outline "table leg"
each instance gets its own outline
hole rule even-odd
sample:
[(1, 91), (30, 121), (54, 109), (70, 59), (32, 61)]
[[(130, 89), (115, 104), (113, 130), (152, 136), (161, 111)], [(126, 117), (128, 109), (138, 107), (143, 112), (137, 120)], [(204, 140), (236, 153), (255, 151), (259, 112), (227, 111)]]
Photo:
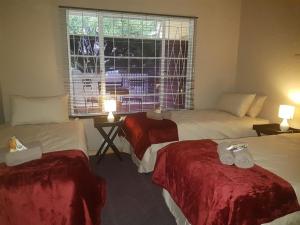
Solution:
[(256, 130), (257, 136), (261, 136), (261, 132), (258, 130)]
[[(103, 130), (105, 129), (100, 128), (99, 131), (103, 137), (104, 138), (104, 142), (102, 144), (99, 150), (96, 155), (98, 156), (100, 155), (99, 159), (97, 160), (97, 164), (103, 158), (110, 146), (114, 152), (121, 161), (122, 161), (121, 155), (120, 152), (113, 142), (117, 135), (120, 129), (120, 126), (117, 126), (117, 128), (113, 134), (113, 132), (116, 126), (113, 126), (109, 132), (108, 134)], [(105, 144), (106, 142), (107, 144), (104, 149), (103, 152), (101, 152)]]
[(110, 146), (119, 159), (122, 161), (121, 154), (120, 152), (113, 142), (120, 130), (120, 126), (118, 126), (115, 132), (111, 138)]
[[(97, 152), (96, 156), (99, 156), (100, 155), (102, 150), (107, 142), (106, 139), (104, 139), (98, 151)], [(114, 125), (113, 128), (112, 126), (108, 134), (108, 137), (110, 137), (115, 127)], [(100, 128), (105, 134), (106, 136), (106, 132), (101, 128)], [(102, 135), (104, 134), (100, 132), (100, 129), (99, 131)]]

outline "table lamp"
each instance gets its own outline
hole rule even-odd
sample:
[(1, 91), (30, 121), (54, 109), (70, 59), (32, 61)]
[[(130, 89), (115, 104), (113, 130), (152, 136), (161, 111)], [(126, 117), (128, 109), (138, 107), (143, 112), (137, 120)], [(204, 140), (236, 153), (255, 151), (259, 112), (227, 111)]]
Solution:
[(107, 117), (107, 120), (110, 122), (114, 122), (114, 117), (112, 112), (115, 112), (116, 110), (116, 100), (104, 100), (104, 111), (109, 113)]
[(294, 115), (295, 108), (294, 106), (286, 105), (280, 105), (279, 110), (278, 117), (284, 120), (280, 123), (280, 130), (283, 131), (283, 132), (288, 130), (289, 128), (288, 119), (292, 119)]

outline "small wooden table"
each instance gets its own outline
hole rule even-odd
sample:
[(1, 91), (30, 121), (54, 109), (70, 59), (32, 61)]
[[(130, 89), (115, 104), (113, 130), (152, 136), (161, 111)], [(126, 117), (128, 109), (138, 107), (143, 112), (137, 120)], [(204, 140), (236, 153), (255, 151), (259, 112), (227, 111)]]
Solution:
[[(110, 147), (120, 160), (121, 162), (122, 160), (121, 155), (119, 149), (115, 146), (114, 141), (114, 140), (119, 132), (123, 123), (120, 116), (116, 115), (115, 114), (115, 119), (112, 123), (107, 120), (107, 116), (100, 116), (94, 117), (94, 127), (97, 129), (104, 139), (99, 149), (96, 154), (96, 157), (98, 157), (97, 164), (104, 157), (109, 148)], [(105, 127), (111, 127), (107, 134), (103, 128)]]
[(280, 125), (277, 123), (272, 123), (270, 124), (261, 124), (253, 125), (253, 128), (256, 132), (258, 136), (261, 136), (262, 134), (269, 135), (276, 135), (286, 133), (300, 133), (300, 129), (297, 129), (290, 127), (289, 130), (285, 131), (281, 131), (280, 129)]

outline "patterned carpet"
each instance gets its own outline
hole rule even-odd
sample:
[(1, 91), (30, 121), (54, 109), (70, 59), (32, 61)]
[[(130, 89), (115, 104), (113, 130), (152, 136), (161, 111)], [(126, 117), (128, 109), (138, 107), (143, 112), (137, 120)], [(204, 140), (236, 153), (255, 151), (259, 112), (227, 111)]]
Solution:
[(107, 185), (107, 200), (104, 208), (102, 212), (102, 221), (101, 225), (176, 225), (175, 219), (168, 210), (161, 193), (162, 189), (152, 183), (151, 178), (151, 174), (139, 174), (129, 155), (122, 153), (123, 161), (119, 161), (117, 157), (113, 154), (106, 155), (104, 159), (97, 165), (94, 157), (90, 157), (91, 166), (94, 172), (98, 175), (106, 179)]

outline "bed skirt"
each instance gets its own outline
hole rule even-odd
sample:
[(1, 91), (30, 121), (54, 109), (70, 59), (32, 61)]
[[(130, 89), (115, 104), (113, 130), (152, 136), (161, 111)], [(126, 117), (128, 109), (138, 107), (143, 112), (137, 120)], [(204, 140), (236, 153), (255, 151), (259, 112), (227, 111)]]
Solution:
[(149, 147), (148, 148), (145, 153), (141, 161), (134, 152), (133, 148), (127, 140), (123, 137), (119, 137), (119, 139), (122, 144), (122, 146), (121, 151), (127, 153), (131, 155), (132, 160), (134, 163), (138, 168), (138, 172), (141, 173), (149, 173), (153, 171), (155, 165), (157, 153), (159, 150), (172, 142), (167, 142), (159, 144), (154, 144)]

